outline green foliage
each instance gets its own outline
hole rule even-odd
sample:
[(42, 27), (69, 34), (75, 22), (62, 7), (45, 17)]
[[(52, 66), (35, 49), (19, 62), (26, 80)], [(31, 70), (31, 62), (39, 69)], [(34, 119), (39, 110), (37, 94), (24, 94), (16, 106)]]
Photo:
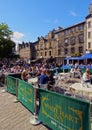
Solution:
[(6, 58), (10, 57), (11, 53), (12, 55), (12, 50), (15, 46), (15, 43), (11, 40), (11, 36), (13, 33), (9, 28), (7, 24), (3, 23), (1, 23), (0, 26), (0, 58), (2, 58), (6, 57)]
[(9, 28), (7, 24), (3, 23), (1, 23), (0, 26), (0, 41), (3, 39), (10, 39), (10, 37), (13, 33)]

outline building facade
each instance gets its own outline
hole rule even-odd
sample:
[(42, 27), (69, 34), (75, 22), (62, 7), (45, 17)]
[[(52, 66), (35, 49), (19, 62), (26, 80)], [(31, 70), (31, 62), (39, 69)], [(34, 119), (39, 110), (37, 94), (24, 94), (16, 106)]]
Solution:
[(36, 59), (36, 54), (35, 50), (36, 52), (34, 45), (35, 44), (30, 43), (32, 42), (26, 43), (22, 42), (22, 44), (18, 44), (18, 47), (17, 52), (20, 57), (20, 59), (21, 59), (27, 62), (30, 62), (30, 60)]
[(68, 56), (79, 56), (84, 54), (86, 50), (92, 51), (92, 4), (90, 4), (89, 10), (89, 14), (85, 17), (85, 21), (83, 21), (74, 25), (70, 26), (66, 28), (58, 27), (58, 29), (50, 31), (47, 35), (48, 36), (42, 37), (38, 37), (38, 40), (36, 42), (32, 43), (35, 49), (35, 51), (32, 49), (25, 48), (25, 51), (21, 49), (24, 49), (22, 48), (19, 50), (19, 55), (23, 56), (24, 58), (28, 58), (37, 59), (44, 58), (45, 60), (51, 58), (51, 57), (55, 58), (57, 63), (63, 63), (63, 59)]
[(58, 56), (57, 51), (57, 42), (55, 38), (54, 40), (54, 30), (50, 32), (49, 32), (47, 36), (45, 37), (40, 37), (38, 38), (38, 42), (35, 46), (35, 47), (37, 51), (36, 50), (37, 54), (36, 52), (36, 57), (37, 59), (42, 58), (44, 58), (46, 60), (52, 57), (54, 58), (54, 57)]
[(86, 42), (85, 46), (87, 50), (90, 50), (88, 51), (92, 50), (92, 4), (91, 4), (89, 9), (89, 13), (87, 17), (86, 18), (85, 24), (86, 32)]
[(85, 33), (84, 30), (85, 26), (85, 22), (81, 22), (83, 23), (79, 23), (70, 27), (64, 29), (58, 30), (55, 32), (55, 39), (57, 39), (58, 49), (58, 57), (57, 59), (58, 63), (60, 59), (61, 61), (63, 57), (72, 56), (76, 56), (76, 55), (78, 56), (83, 54), (84, 50), (84, 44), (85, 42), (84, 37)]

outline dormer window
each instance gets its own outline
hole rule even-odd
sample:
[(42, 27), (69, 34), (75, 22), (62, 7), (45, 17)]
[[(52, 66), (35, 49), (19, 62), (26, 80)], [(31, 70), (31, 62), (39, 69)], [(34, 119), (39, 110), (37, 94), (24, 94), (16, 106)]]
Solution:
[(71, 28), (71, 32), (74, 33), (75, 32), (75, 28)]
[(79, 25), (78, 28), (80, 31), (83, 30), (83, 25)]
[(64, 33), (64, 35), (68, 35), (68, 30), (65, 30)]

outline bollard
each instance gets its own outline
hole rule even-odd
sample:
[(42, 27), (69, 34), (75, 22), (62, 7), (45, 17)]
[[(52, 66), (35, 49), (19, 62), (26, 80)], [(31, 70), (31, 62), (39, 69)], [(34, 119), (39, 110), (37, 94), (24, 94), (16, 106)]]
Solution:
[(5, 89), (2, 89), (1, 92), (4, 93), (6, 92), (6, 77), (5, 76), (4, 87)]
[(33, 117), (30, 118), (30, 122), (32, 125), (36, 125), (40, 124), (40, 121), (38, 120), (37, 111), (36, 99), (37, 95), (37, 91), (38, 87), (36, 86), (34, 86), (34, 113)]
[(15, 103), (19, 102), (18, 101), (17, 97), (18, 95), (18, 79), (16, 79), (16, 98), (12, 101)]

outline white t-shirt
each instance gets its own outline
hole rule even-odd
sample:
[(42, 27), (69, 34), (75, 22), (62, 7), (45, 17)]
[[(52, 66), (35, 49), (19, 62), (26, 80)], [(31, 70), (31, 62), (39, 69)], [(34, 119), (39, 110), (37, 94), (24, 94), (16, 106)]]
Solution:
[(88, 81), (89, 79), (86, 74), (86, 71), (83, 75), (83, 81)]

